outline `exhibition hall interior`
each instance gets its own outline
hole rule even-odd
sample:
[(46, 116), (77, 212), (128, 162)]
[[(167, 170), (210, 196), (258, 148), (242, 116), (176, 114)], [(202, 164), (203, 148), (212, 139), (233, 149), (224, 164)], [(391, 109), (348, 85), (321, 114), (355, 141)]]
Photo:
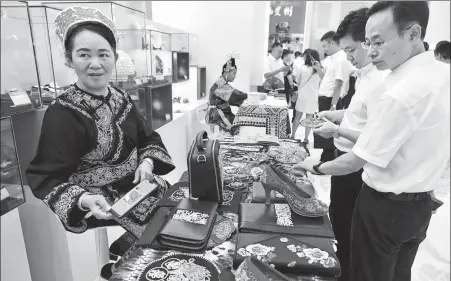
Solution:
[(293, 1), (1, 1), (1, 269), (1, 281), (331, 281), (450, 281), (450, 52), (450, 1)]

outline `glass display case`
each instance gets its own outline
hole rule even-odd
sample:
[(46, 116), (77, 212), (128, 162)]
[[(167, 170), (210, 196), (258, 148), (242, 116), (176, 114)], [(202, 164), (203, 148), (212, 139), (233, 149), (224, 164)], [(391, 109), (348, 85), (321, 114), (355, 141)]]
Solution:
[(199, 43), (198, 36), (193, 34), (189, 34), (189, 65), (192, 66), (198, 66), (199, 62), (198, 63), (199, 49)]
[(173, 73), (172, 64), (171, 39), (171, 34), (154, 30), (147, 30), (147, 46), (149, 47), (151, 59), (151, 70), (152, 76), (149, 84), (156, 85), (170, 83), (172, 82), (172, 77)]
[(16, 148), (13, 128), (11, 118), (10, 116), (1, 118), (1, 153), (0, 157), (1, 161), (0, 163), (1, 169), (1, 199), (0, 203), (1, 211), (1, 216), (17, 207), (25, 202), (25, 199), (21, 174)]
[(181, 52), (189, 52), (189, 34), (187, 33), (172, 33), (171, 36), (171, 49), (172, 51)]
[(1, 1), (1, 93), (1, 116), (32, 110), (42, 106), (39, 74), (37, 69), (36, 54), (34, 46), (34, 40), (33, 31), (30, 24), (29, 10), (27, 2), (17, 1)]
[(58, 96), (64, 92), (69, 86), (77, 81), (77, 77), (74, 70), (65, 65), (66, 61), (63, 47), (55, 32), (55, 21), (56, 17), (61, 10), (56, 8), (39, 5), (35, 6), (29, 5), (31, 23), (35, 39), (36, 58), (40, 76), (41, 85), (42, 101), (44, 105), (48, 105)]

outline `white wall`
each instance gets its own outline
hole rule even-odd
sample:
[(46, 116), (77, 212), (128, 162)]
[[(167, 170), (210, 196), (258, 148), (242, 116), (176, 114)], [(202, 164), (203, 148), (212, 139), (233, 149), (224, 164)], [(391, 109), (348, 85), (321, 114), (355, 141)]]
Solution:
[(153, 1), (152, 6), (152, 20), (198, 35), (199, 39), (199, 64), (207, 67), (207, 89), (211, 86), (221, 73), (222, 66), (226, 61), (226, 55), (231, 52), (237, 52), (240, 56), (238, 63), (238, 74), (233, 86), (244, 91), (248, 91), (251, 84), (256, 82), (258, 77), (264, 77), (260, 65), (265, 52), (264, 48), (267, 43), (267, 33), (269, 21), (269, 13), (264, 13), (268, 2), (262, 1), (163, 1)]
[(444, 40), (450, 40), (450, 1), (430, 1), (429, 8), (430, 6), (430, 14), (428, 26), (426, 33), (425, 41), (429, 43), (432, 50), (437, 42)]

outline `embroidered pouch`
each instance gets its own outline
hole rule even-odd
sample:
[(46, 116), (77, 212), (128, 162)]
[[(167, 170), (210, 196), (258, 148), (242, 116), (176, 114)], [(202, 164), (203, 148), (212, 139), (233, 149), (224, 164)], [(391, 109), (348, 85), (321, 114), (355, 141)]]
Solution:
[(237, 241), (236, 251), (234, 259), (234, 268), (236, 268), (248, 257), (255, 257), (260, 261), (266, 263), (283, 273), (310, 274), (327, 277), (340, 276), (340, 265), (337, 257), (334, 251), (331, 239), (318, 237), (303, 236), (295, 235), (273, 234), (239, 233)]
[[(166, 191), (163, 198), (159, 201), (158, 205), (164, 207), (171, 207), (176, 206), (181, 199), (185, 198), (189, 198), (189, 182), (179, 182), (174, 185)], [(237, 214), (239, 205), (241, 201), (242, 192), (236, 191), (232, 191), (224, 187), (222, 194), (223, 198), (222, 202), (218, 208), (219, 211), (227, 212), (231, 212)]]
[(283, 234), (304, 235), (318, 237), (334, 238), (334, 235), (330, 221), (327, 216), (313, 218), (300, 216), (292, 212), (288, 204), (272, 204), (270, 205), (254, 203), (241, 203), (239, 213), (239, 231), (245, 233), (276, 233)]
[(205, 252), (214, 225), (218, 203), (209, 201), (195, 201), (197, 200), (183, 198), (179, 202), (171, 211), (165, 224), (161, 229), (157, 237), (162, 246), (176, 250), (191, 252)]
[(206, 281), (219, 280), (219, 271), (215, 265), (209, 261), (201, 257), (184, 254), (174, 254), (154, 261), (149, 264), (145, 268), (140, 274), (137, 281), (183, 281)]

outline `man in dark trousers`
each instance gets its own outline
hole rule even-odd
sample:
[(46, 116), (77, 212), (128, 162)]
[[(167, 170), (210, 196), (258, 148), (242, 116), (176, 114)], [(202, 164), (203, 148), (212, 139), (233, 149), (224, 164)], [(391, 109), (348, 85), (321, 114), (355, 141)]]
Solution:
[(364, 48), (368, 49), (368, 55), (378, 70), (392, 70), (381, 86), (372, 92), (380, 96), (376, 108), (368, 107), (368, 121), (360, 134), (330, 123), (325, 126), (334, 126), (335, 134), (348, 137), (352, 134), (358, 139), (351, 151), (329, 162), (322, 163), (312, 159), (307, 159), (293, 167), (292, 173), (304, 169), (315, 173), (340, 176), (354, 173), (363, 168), (362, 178), (364, 183), (360, 191), (353, 214), (351, 232), (351, 281), (411, 281), (411, 269), (419, 246), (426, 236), (432, 213), (432, 193), (445, 169), (450, 157), (450, 66), (436, 60), (432, 52), (426, 52), (423, 43), (429, 19), (429, 9), (427, 1), (379, 1), (368, 10), (368, 20), (366, 24)]

